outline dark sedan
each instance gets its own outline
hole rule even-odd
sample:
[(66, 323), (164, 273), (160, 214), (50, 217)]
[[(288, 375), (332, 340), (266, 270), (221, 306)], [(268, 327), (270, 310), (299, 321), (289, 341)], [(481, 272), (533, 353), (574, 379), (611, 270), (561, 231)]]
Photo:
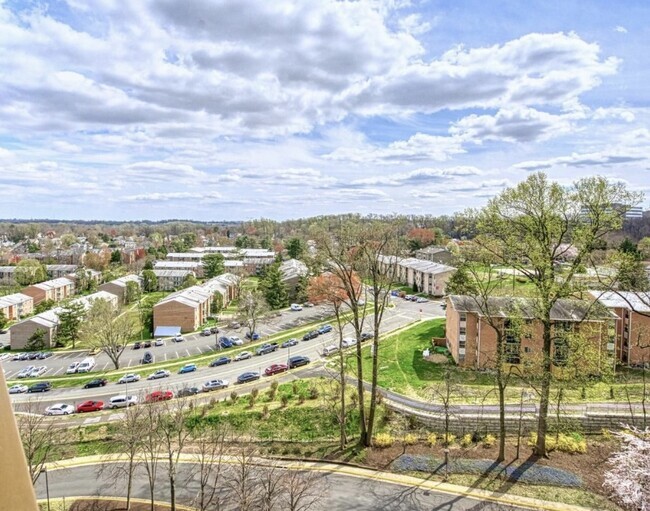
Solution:
[(288, 363), (289, 369), (291, 369), (309, 364), (311, 361), (308, 357), (299, 355), (290, 358)]
[(225, 357), (220, 357), (212, 361), (209, 365), (210, 367), (214, 367), (228, 364), (233, 360), (229, 357), (223, 356)]
[(107, 385), (108, 381), (107, 379), (99, 378), (90, 381), (86, 383), (83, 387), (84, 389), (102, 387)]
[(237, 378), (237, 383), (241, 384), (261, 379), (260, 378), (260, 373), (256, 372), (246, 372), (242, 374)]
[(303, 337), (303, 341), (306, 341), (314, 339), (318, 337), (319, 336), (319, 332), (316, 330), (306, 333)]
[(52, 387), (50, 382), (39, 382), (41, 383), (36, 383), (32, 385), (28, 388), (28, 393), (45, 392), (49, 391)]

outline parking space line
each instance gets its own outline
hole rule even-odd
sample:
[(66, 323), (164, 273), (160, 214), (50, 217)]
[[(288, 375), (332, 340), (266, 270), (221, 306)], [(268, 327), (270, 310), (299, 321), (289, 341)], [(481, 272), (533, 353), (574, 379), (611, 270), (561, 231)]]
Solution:
[(108, 368), (109, 364), (108, 362), (106, 363), (105, 364), (102, 369), (102, 371), (104, 371)]
[(178, 351), (175, 351), (176, 357), (176, 358), (180, 358), (179, 357)]
[(127, 366), (127, 367), (131, 367), (131, 365), (133, 361), (132, 359), (129, 359)]
[(163, 354), (164, 358), (164, 361), (167, 361), (168, 357), (167, 353), (165, 353)]
[(188, 357), (192, 355), (191, 354), (189, 350), (189, 349), (184, 350), (186, 351)]
[(57, 369), (54, 373), (53, 372), (51, 376), (55, 376), (64, 370), (62, 369), (64, 368), (61, 368)]

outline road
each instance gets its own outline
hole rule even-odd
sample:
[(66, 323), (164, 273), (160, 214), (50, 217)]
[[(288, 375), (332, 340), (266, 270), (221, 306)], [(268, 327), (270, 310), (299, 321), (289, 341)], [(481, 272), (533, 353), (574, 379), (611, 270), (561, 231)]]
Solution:
[[(532, 508), (517, 507), (487, 500), (480, 500), (454, 494), (443, 493), (427, 488), (418, 488), (411, 485), (397, 484), (382, 480), (328, 472), (319, 472), (323, 493), (318, 509), (367, 511), (380, 509), (385, 510), (411, 510), (498, 511), (507, 510), (518, 511)], [(115, 484), (106, 473), (98, 470), (98, 466), (83, 466), (48, 471), (49, 494), (51, 498), (82, 496), (125, 496), (123, 481)], [(191, 463), (181, 463), (178, 468), (177, 500), (179, 504), (191, 505), (199, 489)], [(139, 466), (133, 488), (132, 497), (149, 499), (148, 479), (143, 469)], [(169, 486), (164, 477), (165, 467), (160, 463), (155, 488), (156, 498), (161, 501), (169, 501)], [(43, 476), (37, 481), (36, 488), (38, 498), (44, 499), (46, 494)], [(234, 498), (225, 487), (222, 494), (226, 499), (226, 509), (234, 509)], [(233, 481), (234, 475), (226, 471), (223, 486), (227, 487)]]
[[(75, 405), (87, 400), (109, 401), (110, 397), (119, 394), (136, 394), (159, 390), (177, 390), (185, 386), (200, 386), (207, 380), (217, 378), (226, 379), (231, 382), (231, 388), (227, 391), (208, 393), (209, 397), (221, 398), (230, 393), (238, 376), (245, 371), (263, 372), (265, 368), (274, 363), (285, 363), (290, 355), (307, 355), (312, 361), (312, 367), (319, 361), (324, 360), (320, 354), (325, 346), (339, 342), (337, 334), (333, 332), (309, 341), (302, 341), (296, 346), (262, 356), (254, 356), (250, 359), (231, 363), (227, 365), (211, 368), (206, 365), (200, 366), (196, 372), (184, 374), (172, 374), (169, 378), (151, 381), (144, 379), (152, 371), (145, 366), (138, 366), (137, 371), (142, 377), (141, 381), (126, 385), (111, 383), (104, 387), (94, 389), (70, 388), (55, 389), (47, 393), (35, 395), (31, 394), (11, 395), (17, 411), (26, 411), (25, 403), (37, 401), (38, 411), (55, 402)], [(439, 302), (432, 302), (418, 304), (395, 298), (395, 307), (388, 309), (384, 317), (381, 331), (386, 332), (395, 330), (421, 318), (426, 319), (444, 316)], [(297, 369), (278, 378), (285, 381), (300, 376), (311, 369), (309, 367)], [(104, 420), (97, 414), (83, 415), (83, 423), (91, 424)], [(243, 346), (228, 354), (234, 354), (247, 348)], [(349, 327), (345, 331), (346, 335), (351, 335), (353, 330)], [(190, 344), (195, 341), (188, 340), (183, 344)], [(197, 335), (197, 342), (202, 338)], [(261, 379), (269, 381), (265, 376)], [(89, 379), (93, 378), (90, 372)], [(263, 381), (258, 383), (263, 386)]]

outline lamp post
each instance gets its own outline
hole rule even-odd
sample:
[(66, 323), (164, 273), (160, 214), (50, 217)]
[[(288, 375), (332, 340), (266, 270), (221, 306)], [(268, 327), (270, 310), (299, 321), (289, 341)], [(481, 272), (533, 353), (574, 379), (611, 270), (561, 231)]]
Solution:
[(40, 472), (39, 475), (41, 474), (45, 474), (46, 495), (47, 503), (47, 510), (50, 511), (50, 504), (49, 485), (49, 481), (48, 476), (47, 467), (43, 467)]

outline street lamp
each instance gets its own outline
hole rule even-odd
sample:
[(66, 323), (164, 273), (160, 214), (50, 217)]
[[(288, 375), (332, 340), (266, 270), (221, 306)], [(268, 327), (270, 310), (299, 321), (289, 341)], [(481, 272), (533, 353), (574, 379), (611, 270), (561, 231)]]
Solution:
[(44, 466), (39, 473), (39, 475), (41, 474), (45, 474), (46, 495), (47, 503), (47, 510), (50, 511), (50, 504), (49, 485), (49, 481), (48, 476), (47, 467)]

